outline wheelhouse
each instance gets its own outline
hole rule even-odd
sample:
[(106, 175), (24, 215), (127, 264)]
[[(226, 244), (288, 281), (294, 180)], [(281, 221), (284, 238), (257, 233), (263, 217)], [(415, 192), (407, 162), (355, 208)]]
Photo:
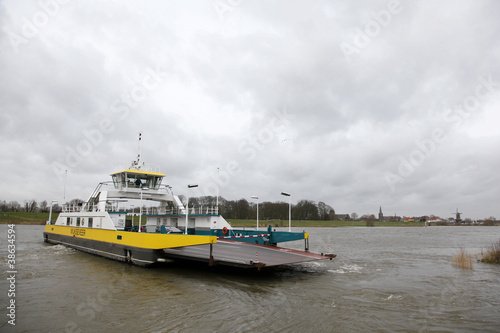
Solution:
[(124, 189), (135, 188), (147, 188), (153, 190), (158, 190), (165, 175), (161, 173), (148, 171), (136, 170), (128, 169), (111, 174), (113, 182), (115, 188), (120, 190)]

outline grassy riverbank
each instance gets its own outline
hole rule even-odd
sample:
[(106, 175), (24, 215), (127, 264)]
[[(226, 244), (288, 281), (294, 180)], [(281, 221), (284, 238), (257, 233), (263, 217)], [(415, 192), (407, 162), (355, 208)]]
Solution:
[[(16, 212), (0, 212), (0, 224), (12, 224), (35, 225), (44, 225), (49, 218), (49, 213), (38, 213)], [(54, 221), (58, 218), (58, 213), (52, 213), (52, 221)]]
[[(44, 225), (49, 218), (49, 213), (6, 212), (2, 212), (0, 215), (0, 224), (25, 224)], [(292, 227), (300, 227), (304, 228), (313, 227), (363, 227), (368, 225), (365, 221), (319, 221), (297, 220), (292, 220)], [(373, 227), (420, 227), (426, 224), (423, 222), (385, 222), (373, 221)], [(233, 227), (256, 228), (256, 221), (252, 219), (227, 219)], [(274, 227), (288, 227), (288, 220), (261, 220), (258, 227), (263, 228), (271, 225)], [(58, 213), (52, 213), (52, 221), (56, 220), (58, 216)], [(138, 224), (138, 217), (134, 216), (134, 224)], [(143, 225), (147, 220), (143, 215), (142, 220)]]
[[(49, 217), (49, 213), (38, 213), (16, 212), (5, 212), (0, 214), (0, 224), (6, 224), (10, 223), (14, 224), (41, 225), (45, 224)], [(292, 227), (359, 227), (366, 226), (366, 222), (360, 221), (316, 221), (292, 220)], [(374, 227), (384, 227), (419, 226), (423, 226), (425, 223), (415, 222), (410, 223), (404, 222), (382, 222), (374, 221)], [(249, 220), (229, 219), (229, 221), (233, 227), (256, 227), (256, 220)], [(263, 228), (271, 225), (274, 227), (288, 227), (288, 220), (272, 220), (270, 221), (259, 221), (259, 227)], [(58, 213), (52, 213), (52, 220), (54, 221), (58, 218)], [(134, 219), (136, 225), (138, 221), (137, 215)], [(145, 217), (143, 217), (143, 223), (145, 223)]]
[[(32, 225), (45, 225), (49, 218), (49, 213), (38, 213), (16, 212), (2, 212), (0, 215), (0, 224), (9, 224)], [(56, 221), (59, 214), (54, 212), (52, 215), (52, 221)], [(134, 224), (138, 225), (139, 216), (134, 216)], [(142, 224), (146, 224), (146, 217), (142, 215)]]
[[(362, 227), (366, 226), (366, 221), (320, 221), (298, 220), (291, 220), (292, 227)], [(425, 222), (384, 222), (374, 221), (372, 226), (379, 227), (407, 227), (424, 226)], [(259, 221), (259, 228), (263, 228), (271, 225), (274, 227), (288, 227), (289, 221), (287, 220), (265, 220), (263, 221)], [(249, 220), (227, 219), (233, 227), (256, 227), (256, 220)]]

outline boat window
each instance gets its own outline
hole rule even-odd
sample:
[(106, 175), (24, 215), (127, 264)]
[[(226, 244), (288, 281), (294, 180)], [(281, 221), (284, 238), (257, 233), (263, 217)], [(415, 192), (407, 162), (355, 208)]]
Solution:
[(149, 176), (146, 181), (146, 187), (153, 189), (159, 189), (162, 179), (162, 177), (156, 176)]
[(90, 217), (88, 219), (88, 227), (91, 228), (93, 227), (93, 219), (94, 218)]
[[(124, 173), (120, 173), (112, 175), (113, 184), (115, 188), (119, 189), (126, 188), (128, 180), (127, 179), (127, 175)], [(130, 185), (129, 185), (128, 187), (134, 187)]]
[(145, 186), (146, 181), (145, 178), (146, 175), (141, 174), (127, 173), (127, 177), (126, 182), (128, 187), (131, 188), (140, 188), (144, 186)]
[(77, 217), (76, 224), (76, 226), (80, 226), (80, 217)]
[(151, 189), (159, 189), (161, 182), (163, 177), (159, 176), (155, 176), (150, 174), (145, 174), (127, 173), (125, 182), (129, 188), (141, 188), (145, 187)]
[(119, 187), (120, 189), (119, 185), (119, 181), (117, 175), (112, 175), (112, 177), (114, 188), (118, 189)]
[(69, 226), (71, 222), (71, 221), (70, 217), (67, 217), (66, 225)]

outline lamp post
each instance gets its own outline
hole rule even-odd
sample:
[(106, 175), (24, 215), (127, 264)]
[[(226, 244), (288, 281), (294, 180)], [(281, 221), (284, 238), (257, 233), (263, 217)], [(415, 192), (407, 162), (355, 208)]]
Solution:
[(142, 213), (142, 209), (143, 203), (142, 205), (143, 196), (143, 192), (144, 190), (148, 190), (150, 188), (145, 187), (141, 187), (140, 198), (140, 203), (139, 220), (139, 227), (138, 232), (141, 232), (141, 227)]
[(143, 191), (141, 187), (140, 196), (140, 204), (139, 215), (139, 219), (138, 232), (141, 232), (141, 227), (142, 211), (142, 207)]
[(52, 200), (54, 201), (51, 201), (51, 203), (49, 215), (49, 224), (52, 224), (52, 220), (51, 219), (53, 204), (58, 202), (56, 200)]
[(188, 187), (187, 196), (186, 213), (186, 220), (185, 231), (185, 235), (187, 235), (188, 226), (188, 222), (189, 206), (189, 189), (192, 188), (198, 187), (198, 185), (196, 184), (189, 184)]
[(291, 194), (290, 194), (286, 192), (282, 192), (281, 195), (289, 197), (289, 232), (291, 232)]
[(258, 198), (259, 200), (258, 196), (251, 196), (252, 199), (256, 199), (257, 201), (257, 230), (259, 230), (259, 203)]

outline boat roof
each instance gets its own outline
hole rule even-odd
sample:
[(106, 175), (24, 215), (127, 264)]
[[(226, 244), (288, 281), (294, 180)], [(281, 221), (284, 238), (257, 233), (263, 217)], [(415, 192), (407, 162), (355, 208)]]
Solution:
[(157, 172), (147, 171), (131, 169), (127, 169), (125, 170), (116, 172), (111, 174), (111, 176), (123, 173), (128, 173), (141, 174), (145, 174), (155, 176), (165, 177), (165, 175), (161, 173)]

